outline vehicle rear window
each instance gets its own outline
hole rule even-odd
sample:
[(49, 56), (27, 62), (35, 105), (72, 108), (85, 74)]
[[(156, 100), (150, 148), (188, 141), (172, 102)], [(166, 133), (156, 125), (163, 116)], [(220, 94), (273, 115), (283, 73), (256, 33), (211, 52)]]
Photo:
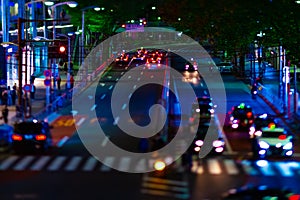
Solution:
[(32, 134), (37, 134), (42, 132), (42, 127), (43, 127), (41, 123), (35, 123), (31, 122), (33, 123), (23, 123), (15, 124), (14, 129), (15, 133), (23, 134), (34, 133)]

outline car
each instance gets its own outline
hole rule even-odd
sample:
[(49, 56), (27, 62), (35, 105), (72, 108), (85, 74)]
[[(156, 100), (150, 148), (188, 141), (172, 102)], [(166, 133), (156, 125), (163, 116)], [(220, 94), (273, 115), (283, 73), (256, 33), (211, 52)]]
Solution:
[(300, 199), (300, 195), (295, 193), (291, 190), (287, 188), (272, 187), (265, 185), (260, 185), (254, 186), (249, 184), (238, 188), (234, 188), (230, 189), (222, 195), (222, 200), (264, 200), (269, 199), (269, 200), (273, 199), (284, 200), (289, 200), (293, 199), (298, 200)]
[(216, 65), (218, 68), (221, 74), (222, 73), (231, 73), (233, 71), (233, 67), (232, 63), (228, 62), (219, 62), (221, 63), (217, 63)]
[(185, 71), (193, 71), (191, 72), (196, 71), (198, 70), (198, 66), (196, 62), (195, 61), (191, 63), (190, 62), (186, 62), (185, 65)]
[(245, 129), (249, 130), (250, 126), (253, 124), (254, 120), (254, 114), (250, 105), (246, 105), (245, 103), (240, 103), (239, 105), (233, 106), (231, 110), (228, 114), (229, 114), (229, 123), (231, 127), (232, 130)]
[(11, 137), (11, 136), (13, 133), (13, 127), (7, 124), (1, 124), (0, 127), (0, 152), (6, 152), (10, 150), (12, 142)]
[(192, 116), (196, 116), (195, 115), (200, 117), (200, 124), (209, 123), (212, 117), (214, 117), (214, 114), (216, 105), (213, 104), (212, 99), (211, 97), (207, 96), (200, 96), (202, 97), (197, 97), (196, 101), (192, 104)]
[(42, 152), (47, 150), (53, 146), (51, 132), (50, 133), (51, 126), (49, 126), (48, 122), (43, 121), (39, 121), (35, 119), (31, 121), (24, 121), (18, 122), (14, 124), (14, 132), (11, 137), (12, 139), (12, 149), (17, 153), (21, 153), (28, 150), (38, 150), (42, 151)]
[(130, 60), (129, 58), (129, 54), (128, 54), (124, 52), (120, 55), (120, 56), (115, 59), (116, 64), (119, 66), (127, 66)]
[(146, 63), (146, 59), (143, 57), (133, 57), (129, 63), (128, 62), (128, 67), (137, 67), (141, 65), (145, 65)]
[[(194, 154), (199, 154), (201, 150), (201, 149), (208, 148), (210, 149), (208, 154), (211, 155), (220, 155), (224, 152), (225, 148), (225, 141), (221, 132), (216, 125), (212, 123), (211, 127), (208, 126), (210, 125), (204, 124), (199, 124), (197, 131), (197, 133), (193, 141), (193, 142), (190, 146), (190, 151)], [(209, 136), (208, 133), (214, 133), (212, 132), (216, 133), (217, 138), (213, 140), (211, 141), (210, 138), (206, 139)], [(191, 124), (190, 129), (192, 130), (190, 131), (195, 131), (195, 124)], [(205, 147), (204, 146), (204, 145), (210, 145)], [(208, 143), (209, 140), (212, 143)], [(215, 136), (210, 135), (214, 138)], [(207, 131), (210, 130), (209, 132)]]
[(270, 126), (262, 128), (260, 132), (256, 134), (256, 137), (252, 139), (253, 156), (260, 159), (269, 157), (273, 156), (284, 157), (291, 157), (293, 154), (294, 139), (294, 135), (290, 134), (282, 127), (278, 127), (277, 128), (275, 124), (270, 125)]
[(254, 121), (252, 125), (250, 126), (249, 130), (249, 134), (250, 138), (254, 138), (256, 135), (260, 134), (262, 128), (270, 126), (274, 124), (274, 125), (278, 125), (278, 120), (271, 115), (266, 113), (263, 114), (261, 114), (255, 115)]

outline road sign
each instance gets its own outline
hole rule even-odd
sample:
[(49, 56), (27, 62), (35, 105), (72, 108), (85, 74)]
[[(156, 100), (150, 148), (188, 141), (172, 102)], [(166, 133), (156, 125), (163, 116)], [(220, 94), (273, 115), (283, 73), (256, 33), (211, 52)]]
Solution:
[(23, 88), (26, 92), (30, 92), (31, 88), (31, 85), (29, 84), (27, 84), (23, 86)]
[(50, 77), (51, 75), (51, 71), (49, 70), (44, 70), (44, 74), (46, 77)]
[(45, 87), (46, 86), (50, 86), (51, 82), (51, 80), (49, 79), (45, 79), (44, 82)]

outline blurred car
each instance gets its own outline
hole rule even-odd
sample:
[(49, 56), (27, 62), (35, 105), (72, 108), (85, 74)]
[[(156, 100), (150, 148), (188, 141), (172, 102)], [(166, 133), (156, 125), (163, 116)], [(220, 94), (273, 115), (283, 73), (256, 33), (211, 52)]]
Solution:
[(250, 126), (249, 130), (249, 134), (250, 138), (254, 138), (256, 135), (260, 135), (261, 131), (262, 128), (270, 126), (274, 124), (274, 125), (278, 125), (278, 121), (272, 116), (265, 113), (264, 114), (260, 114), (255, 116), (253, 124)]
[(13, 133), (13, 127), (7, 124), (1, 124), (0, 127), (0, 152), (4, 152), (9, 151), (12, 143), (11, 137)]
[(128, 67), (137, 67), (141, 65), (145, 65), (146, 63), (146, 59), (143, 57), (133, 57), (129, 63), (128, 62)]
[(11, 137), (12, 139), (12, 147), (15, 152), (18, 153), (29, 150), (38, 150), (45, 151), (52, 147), (52, 139), (50, 129), (51, 128), (47, 122), (35, 120), (31, 120), (33, 121), (24, 121), (14, 124), (14, 132)]
[(120, 56), (115, 59), (116, 64), (119, 66), (127, 66), (130, 61), (129, 56), (130, 55), (124, 52), (120, 55)]
[[(209, 154), (210, 155), (220, 155), (224, 152), (225, 148), (225, 141), (220, 131), (217, 126), (213, 125), (212, 124), (209, 130), (209, 125), (205, 124), (206, 125), (200, 124), (199, 125), (197, 131), (197, 133), (190, 147), (190, 151), (194, 154), (199, 154), (199, 153), (204, 146), (204, 145), (208, 145), (210, 146), (205, 146), (206, 150), (208, 148), (210, 149)], [(207, 142), (212, 140), (209, 140), (211, 139), (205, 140), (205, 139), (210, 136), (207, 134), (216, 134), (215, 136), (209, 135), (213, 137), (217, 136), (217, 138), (210, 143)], [(195, 131), (194, 128), (194, 124), (191, 124), (190, 129), (191, 127), (191, 131)], [(207, 131), (210, 130), (209, 132)]]
[(198, 66), (196, 62), (195, 61), (191, 63), (190, 62), (186, 62), (185, 67), (185, 71), (197, 71), (198, 70)]
[(269, 200), (273, 199), (284, 200), (300, 200), (300, 195), (298, 194), (293, 193), (293, 191), (287, 188), (283, 188), (269, 187), (265, 185), (261, 185), (255, 186), (248, 185), (238, 188), (231, 189), (222, 195), (222, 199), (225, 200), (265, 200), (269, 199)]
[(256, 158), (264, 158), (272, 156), (287, 157), (291, 157), (293, 154), (293, 149), (294, 137), (293, 135), (288, 133), (284, 128), (278, 127), (277, 128), (275, 124), (272, 124), (268, 126), (270, 127), (265, 127), (260, 130), (256, 135), (256, 137), (252, 139), (253, 156)]
[(200, 117), (200, 124), (209, 123), (212, 117), (214, 117), (214, 114), (216, 105), (213, 104), (212, 99), (211, 97), (207, 96), (203, 96), (201, 97), (197, 97), (196, 101), (192, 104), (192, 116), (196, 116), (195, 115)]
[(218, 68), (221, 74), (222, 73), (231, 73), (233, 71), (233, 67), (232, 63), (228, 62), (219, 62), (221, 63), (217, 63), (216, 65)]
[(229, 124), (230, 124), (232, 129), (234, 130), (241, 129), (249, 129), (249, 127), (253, 124), (254, 120), (254, 115), (251, 106), (247, 105), (244, 103), (240, 103), (239, 105), (233, 106), (230, 112), (229, 113)]

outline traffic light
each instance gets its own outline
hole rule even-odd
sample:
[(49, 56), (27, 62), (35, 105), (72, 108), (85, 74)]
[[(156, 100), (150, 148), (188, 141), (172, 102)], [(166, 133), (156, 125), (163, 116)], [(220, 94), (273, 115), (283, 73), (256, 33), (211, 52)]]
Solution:
[(61, 54), (65, 54), (66, 52), (66, 47), (64, 45), (60, 45), (62, 46), (59, 46), (59, 53)]

